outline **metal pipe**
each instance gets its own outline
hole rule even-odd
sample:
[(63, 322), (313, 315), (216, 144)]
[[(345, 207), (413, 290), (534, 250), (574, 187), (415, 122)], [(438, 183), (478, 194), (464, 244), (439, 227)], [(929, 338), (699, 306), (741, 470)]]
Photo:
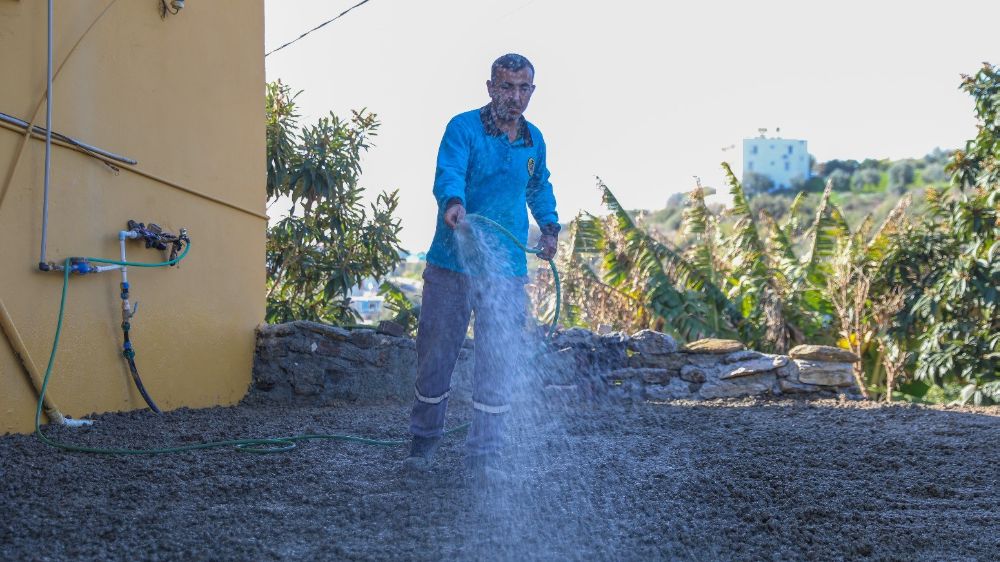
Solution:
[[(120, 250), (120, 261), (124, 263), (127, 262), (126, 255), (126, 239), (138, 237), (136, 232), (123, 230), (119, 232)], [(127, 276), (127, 268), (124, 264), (120, 266), (122, 282), (123, 286), (127, 286), (128, 281)], [(128, 303), (127, 300), (123, 303), (124, 308), (123, 321), (127, 321), (128, 319), (125, 315), (128, 311)]]
[(48, 22), (47, 27), (47, 80), (46, 103), (46, 128), (44, 178), (41, 246), (39, 264), (39, 269), (44, 271), (49, 269), (46, 258), (48, 214), (51, 161), (52, 117), (53, 49), (53, 0), (48, 0), (47, 7)]
[[(0, 299), (0, 329), (5, 335), (15, 355), (19, 360), (36, 394), (40, 394), (43, 380), (39, 370), (33, 362), (25, 344), (16, 328), (8, 311)], [(50, 422), (56, 424), (64, 424), (66, 419), (62, 414), (49, 396), (45, 394), (43, 402), (44, 411)]]
[[(127, 352), (131, 348), (128, 348), (128, 328), (131, 318), (134, 314), (135, 310), (129, 303), (129, 291), (130, 287), (127, 275), (127, 266), (123, 265), (127, 263), (126, 250), (126, 241), (129, 239), (137, 239), (140, 237), (139, 233), (131, 230), (123, 230), (119, 231), (120, 251), (120, 261), (124, 264), (120, 266), (121, 278), (120, 289), (121, 287), (122, 309), (122, 324), (124, 336), (126, 343), (126, 358), (128, 358)], [(144, 394), (145, 392), (141, 385), (141, 381), (136, 384)], [(138, 380), (138, 375), (136, 371), (133, 375)]]
[[(52, 137), (79, 148), (86, 152), (94, 153), (119, 162), (130, 165), (136, 165), (137, 161), (133, 159), (113, 153), (60, 133), (56, 132), (51, 132)], [(6, 122), (27, 130), (29, 123), (0, 111), (0, 121)], [(31, 133), (41, 136), (46, 135), (48, 131), (45, 127), (34, 126)]]
[[(0, 208), (2, 208), (11, 183), (24, 152), (27, 142), (32, 136), (29, 131), (25, 131), (14, 157), (8, 169), (6, 177), (0, 187)], [(111, 8), (119, 0), (111, 0), (77, 39), (53, 74), (53, 81), (57, 78), (61, 70), (70, 59), (84, 39)], [(31, 122), (34, 123), (48, 92), (44, 92), (42, 97), (38, 101), (31, 115)]]

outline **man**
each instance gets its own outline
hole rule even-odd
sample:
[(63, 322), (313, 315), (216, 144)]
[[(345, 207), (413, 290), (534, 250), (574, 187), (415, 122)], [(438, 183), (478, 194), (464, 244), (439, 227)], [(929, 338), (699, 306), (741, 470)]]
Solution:
[[(485, 107), (457, 115), (448, 124), (439, 149), (433, 193), (439, 206), (435, 236), (428, 254), (417, 343), (417, 376), (410, 430), (413, 436), (411, 450), (403, 465), (410, 470), (427, 471), (442, 435), (452, 372), (468, 328), (471, 312), (475, 312), (473, 423), (467, 438), (466, 464), (475, 477), (503, 478), (499, 463), (504, 418), (508, 411), (511, 387), (518, 364), (516, 353), (520, 348), (525, 309), (526, 255), (513, 241), (465, 220), (468, 212), (497, 221), (525, 244), (528, 231), (527, 206), (540, 227), (539, 257), (550, 260), (556, 253), (559, 223), (546, 160), (546, 147), (540, 131), (522, 116), (534, 91), (534, 67), (524, 56), (509, 53), (494, 61), (486, 86), (491, 102)], [(476, 237), (493, 235), (482, 260), (483, 248), (475, 248)]]

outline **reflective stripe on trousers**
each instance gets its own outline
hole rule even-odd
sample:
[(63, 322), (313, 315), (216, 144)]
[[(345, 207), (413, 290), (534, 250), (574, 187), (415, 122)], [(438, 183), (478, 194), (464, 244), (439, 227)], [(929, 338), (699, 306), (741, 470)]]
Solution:
[(473, 401), (473, 408), (478, 411), (481, 411), (488, 414), (500, 414), (507, 413), (510, 409), (510, 405), (508, 404), (500, 406), (492, 406)]
[(450, 391), (446, 392), (440, 396), (434, 397), (427, 397), (420, 394), (419, 389), (415, 388), (415, 397), (417, 401), (422, 402), (428, 404), (438, 404), (445, 400), (450, 395)]
[(509, 411), (510, 390), (523, 347), (522, 336), (526, 302), (523, 277), (487, 278), (472, 277), (428, 264), (425, 270), (421, 312), (417, 338), (417, 376), (410, 428), (412, 435), (424, 437), (437, 437), (442, 434), (454, 367), (465, 339), (472, 312), (476, 313), (473, 382), (473, 422), (467, 438), (467, 447), (470, 454), (492, 453), (502, 446), (505, 414)]

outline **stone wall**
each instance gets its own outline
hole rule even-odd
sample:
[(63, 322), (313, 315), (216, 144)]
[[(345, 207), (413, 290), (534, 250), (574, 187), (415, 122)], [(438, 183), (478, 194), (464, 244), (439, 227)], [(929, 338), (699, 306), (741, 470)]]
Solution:
[[(293, 401), (311, 404), (323, 404), (338, 400), (361, 401), (408, 400), (412, 397), (416, 362), (415, 341), (409, 338), (388, 336), (369, 329), (351, 330), (309, 321), (296, 321), (283, 324), (261, 326), (258, 330), (250, 399), (283, 402)], [(468, 341), (461, 351), (453, 378), (459, 400), (471, 394), (472, 341)]]
[[(668, 335), (646, 330), (630, 336), (620, 333), (601, 335), (577, 328), (559, 332), (536, 359), (539, 387), (548, 394), (574, 398), (640, 400), (710, 399), (762, 395), (858, 396), (852, 373), (852, 363), (858, 359), (848, 351), (824, 346), (797, 346), (786, 356), (748, 350), (738, 341), (707, 339), (680, 346)], [(362, 401), (411, 400), (416, 360), (414, 340), (382, 334), (371, 330), (349, 330), (311, 322), (301, 321), (262, 327), (258, 332), (251, 398), (264, 401), (296, 401), (316, 404), (342, 400)], [(453, 400), (467, 400), (471, 392), (472, 341), (467, 341), (461, 352), (453, 380)]]

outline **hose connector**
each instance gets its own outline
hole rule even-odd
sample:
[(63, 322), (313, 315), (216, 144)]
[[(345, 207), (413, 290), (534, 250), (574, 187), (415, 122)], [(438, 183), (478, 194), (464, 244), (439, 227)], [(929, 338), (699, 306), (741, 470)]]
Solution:
[(70, 266), (71, 272), (81, 275), (85, 275), (91, 273), (96, 273), (99, 269), (90, 263), (87, 258), (75, 257), (70, 259)]

